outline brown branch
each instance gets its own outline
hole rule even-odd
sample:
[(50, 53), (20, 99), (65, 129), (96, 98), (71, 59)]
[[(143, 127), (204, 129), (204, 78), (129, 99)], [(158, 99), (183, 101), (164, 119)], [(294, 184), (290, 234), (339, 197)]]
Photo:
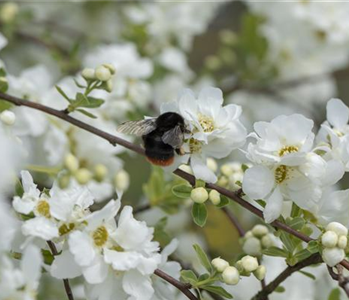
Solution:
[(338, 281), (338, 285), (343, 289), (349, 299), (349, 278), (344, 276), (343, 273), (343, 266), (339, 265), (337, 265), (336, 268), (338, 273), (336, 273), (334, 272), (332, 267), (327, 266), (328, 270), (330, 275), (333, 280)]
[(199, 300), (190, 290), (191, 286), (190, 284), (186, 284), (179, 281), (162, 271), (158, 269), (156, 269), (154, 273), (154, 274), (163, 279), (175, 287), (179, 290), (186, 296), (191, 300)]
[[(15, 105), (29, 107), (49, 114), (66, 121), (82, 129), (92, 133), (108, 141), (114, 145), (120, 145), (141, 155), (145, 155), (144, 150), (139, 146), (129, 142), (123, 139), (98, 129), (88, 124), (69, 116), (63, 112), (46, 106), (41, 104), (14, 97), (4, 93), (0, 93), (0, 98)], [(251, 212), (257, 216), (263, 219), (263, 213), (262, 211), (239, 196), (240, 190), (236, 193), (214, 184), (208, 183), (207, 182), (206, 187), (217, 191)], [(275, 220), (271, 225), (288, 233), (307, 243), (313, 240), (312, 238), (300, 232), (277, 220)], [(195, 185), (195, 176), (178, 169), (173, 173), (188, 181), (191, 185)], [(340, 264), (349, 270), (349, 263), (347, 260), (343, 260)]]
[(289, 266), (281, 273), (271, 282), (262, 289), (258, 294), (254, 296), (251, 300), (264, 300), (283, 282), (290, 276), (294, 273), (304, 268), (305, 267), (315, 264), (321, 263), (322, 261), (321, 255), (317, 253), (315, 254), (314, 254), (302, 261), (293, 266)]
[(230, 221), (234, 226), (237, 230), (239, 234), (240, 237), (243, 237), (245, 235), (245, 231), (242, 227), (239, 221), (235, 215), (226, 207), (225, 207), (222, 209), (223, 211)]
[[(69, 300), (74, 300), (74, 297), (70, 286), (69, 281), (68, 279), (63, 279), (63, 280), (65, 291)], [(50, 249), (53, 256), (57, 256), (58, 254), (57, 248), (56, 248), (55, 244), (51, 241), (47, 241), (47, 243)]]

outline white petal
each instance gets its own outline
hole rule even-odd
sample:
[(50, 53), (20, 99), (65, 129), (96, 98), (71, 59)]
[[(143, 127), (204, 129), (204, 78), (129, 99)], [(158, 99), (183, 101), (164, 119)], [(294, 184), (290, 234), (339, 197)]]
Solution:
[(193, 94), (191, 90), (187, 89), (181, 93), (179, 100), (179, 111), (180, 113), (183, 117), (184, 118), (188, 120), (193, 120), (197, 114), (197, 105), (194, 94)]
[(339, 99), (331, 99), (327, 104), (327, 119), (332, 126), (337, 129), (341, 129), (348, 123), (349, 117), (349, 108)]
[(71, 253), (70, 251), (64, 250), (60, 255), (56, 256), (51, 266), (50, 273), (52, 276), (58, 279), (68, 279), (77, 277), (81, 275), (82, 274), (81, 267), (76, 264), (74, 257)]
[(214, 119), (218, 118), (219, 113), (222, 108), (223, 101), (223, 94), (221, 90), (217, 88), (210, 87), (206, 87), (201, 90), (198, 97), (198, 103), (200, 111), (202, 114), (213, 118)]
[(57, 228), (56, 224), (49, 220), (44, 217), (36, 217), (25, 222), (22, 227), (22, 233), (26, 236), (33, 236), (41, 238), (45, 240), (50, 240), (54, 238), (59, 236), (58, 228)]
[(328, 186), (336, 184), (344, 175), (344, 167), (342, 163), (338, 161), (334, 160), (332, 160), (327, 162), (327, 166), (326, 168), (325, 175), (322, 179), (322, 183), (324, 186)]
[(36, 186), (33, 181), (33, 179), (31, 175), (28, 171), (21, 171), (21, 175), (23, 188), (25, 192), (28, 192), (31, 188), (35, 187), (36, 189)]
[(91, 265), (87, 267), (83, 267), (82, 270), (84, 277), (88, 283), (93, 284), (97, 284), (102, 282), (105, 281), (106, 277), (107, 277), (108, 273), (109, 266), (105, 263), (101, 255), (97, 255)]
[(280, 191), (279, 187), (277, 186), (271, 195), (267, 200), (267, 204), (263, 212), (264, 218), (266, 223), (270, 223), (272, 222), (279, 217), (282, 211), (283, 202), (283, 198)]
[(132, 296), (131, 300), (150, 300), (153, 295), (154, 291), (151, 282), (150, 278), (140, 274), (139, 272), (135, 271), (129, 271), (124, 275), (123, 282), (123, 288), (125, 292), (131, 296)]
[(112, 220), (116, 215), (121, 205), (121, 203), (119, 199), (117, 200), (112, 200), (100, 210), (93, 213), (87, 216), (85, 219), (88, 223), (87, 227), (90, 231), (91, 230), (97, 227), (103, 223)]
[(93, 241), (91, 237), (87, 234), (83, 232), (77, 231), (70, 233), (68, 241), (69, 247), (69, 248), (75, 259), (78, 265), (83, 266), (87, 266), (91, 264), (94, 259), (96, 255), (96, 253), (93, 246)]
[(106, 263), (111, 264), (114, 270), (125, 271), (136, 268), (139, 263), (142, 256), (141, 254), (134, 251), (120, 252), (107, 249), (105, 249), (104, 254), (104, 258)]
[(15, 196), (12, 203), (14, 210), (20, 213), (24, 214), (28, 214), (33, 211), (36, 205), (36, 204), (33, 200), (33, 199), (25, 197), (24, 199), (21, 198), (17, 196)]
[(32, 283), (34, 284), (39, 281), (39, 279), (41, 276), (42, 256), (40, 251), (37, 247), (33, 245), (29, 245), (25, 250), (24, 253), (23, 258), (21, 261), (21, 267), (22, 271), (27, 283)]
[(205, 160), (196, 155), (192, 155), (190, 162), (191, 162), (191, 167), (196, 178), (199, 179), (203, 180), (206, 182), (210, 183), (214, 183), (218, 180), (217, 179), (216, 175), (207, 167), (206, 162)]
[(265, 198), (271, 191), (275, 184), (274, 176), (270, 169), (264, 166), (254, 166), (254, 167), (247, 169), (244, 176), (242, 187), (244, 192), (251, 198), (256, 200)]
[(157, 253), (148, 258), (143, 256), (140, 259), (140, 263), (138, 267), (136, 268), (144, 275), (150, 275), (154, 273), (155, 269), (157, 269), (159, 265), (161, 262), (161, 255)]

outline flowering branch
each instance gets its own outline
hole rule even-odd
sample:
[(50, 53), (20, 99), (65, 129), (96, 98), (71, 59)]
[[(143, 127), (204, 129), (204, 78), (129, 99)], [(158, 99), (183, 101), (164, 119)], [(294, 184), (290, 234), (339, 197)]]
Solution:
[(316, 253), (307, 258), (293, 266), (289, 266), (281, 273), (271, 282), (262, 289), (258, 294), (254, 296), (251, 300), (263, 300), (267, 299), (267, 296), (271, 294), (278, 286), (290, 276), (294, 273), (304, 268), (305, 267), (322, 262), (322, 258), (321, 258), (320, 254)]
[[(68, 279), (63, 279), (63, 280), (65, 291), (69, 300), (74, 300), (74, 297), (70, 286), (69, 281)], [(57, 256), (58, 254), (57, 248), (56, 248), (55, 244), (51, 241), (47, 241), (47, 243), (50, 249), (53, 256)]]

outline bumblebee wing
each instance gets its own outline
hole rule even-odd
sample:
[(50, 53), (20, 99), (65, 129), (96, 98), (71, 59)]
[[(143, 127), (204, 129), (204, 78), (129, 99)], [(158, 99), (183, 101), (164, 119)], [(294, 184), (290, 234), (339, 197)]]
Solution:
[(148, 119), (136, 121), (130, 121), (122, 123), (117, 129), (118, 132), (127, 134), (131, 134), (139, 136), (142, 136), (148, 134), (156, 129), (156, 118), (150, 118), (152, 119)]
[(166, 144), (170, 145), (174, 148), (177, 149), (181, 147), (183, 143), (184, 135), (180, 127), (181, 126), (175, 126), (174, 128), (165, 132), (162, 137), (162, 141)]

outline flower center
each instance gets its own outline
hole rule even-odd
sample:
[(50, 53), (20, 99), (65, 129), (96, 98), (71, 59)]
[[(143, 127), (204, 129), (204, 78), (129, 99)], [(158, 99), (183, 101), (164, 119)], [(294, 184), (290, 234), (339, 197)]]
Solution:
[(40, 200), (37, 205), (36, 208), (37, 211), (39, 215), (41, 215), (47, 218), (49, 218), (51, 217), (50, 210), (50, 206), (48, 202), (44, 200)]
[(190, 154), (191, 153), (200, 153), (201, 151), (202, 143), (199, 141), (193, 138), (192, 137), (189, 141)]
[(75, 228), (75, 224), (74, 223), (70, 223), (68, 224), (64, 224), (59, 227), (59, 232), (60, 236), (62, 236), (70, 232)]
[(101, 247), (107, 242), (108, 238), (108, 232), (105, 226), (100, 226), (94, 231), (92, 237), (96, 246)]
[(198, 117), (199, 122), (205, 133), (206, 132), (212, 132), (215, 128), (214, 124), (214, 120), (211, 118), (202, 114), (199, 114)]
[(284, 165), (280, 165), (280, 166), (276, 168), (274, 173), (275, 179), (275, 181), (279, 184), (283, 182), (287, 177), (287, 167)]
[(345, 134), (340, 131), (336, 129), (333, 129), (333, 130), (338, 137), (343, 137), (344, 135)]
[(283, 147), (280, 151), (279, 149), (279, 156), (281, 157), (288, 154), (293, 153), (295, 153), (299, 151), (299, 148), (296, 146), (287, 146)]

